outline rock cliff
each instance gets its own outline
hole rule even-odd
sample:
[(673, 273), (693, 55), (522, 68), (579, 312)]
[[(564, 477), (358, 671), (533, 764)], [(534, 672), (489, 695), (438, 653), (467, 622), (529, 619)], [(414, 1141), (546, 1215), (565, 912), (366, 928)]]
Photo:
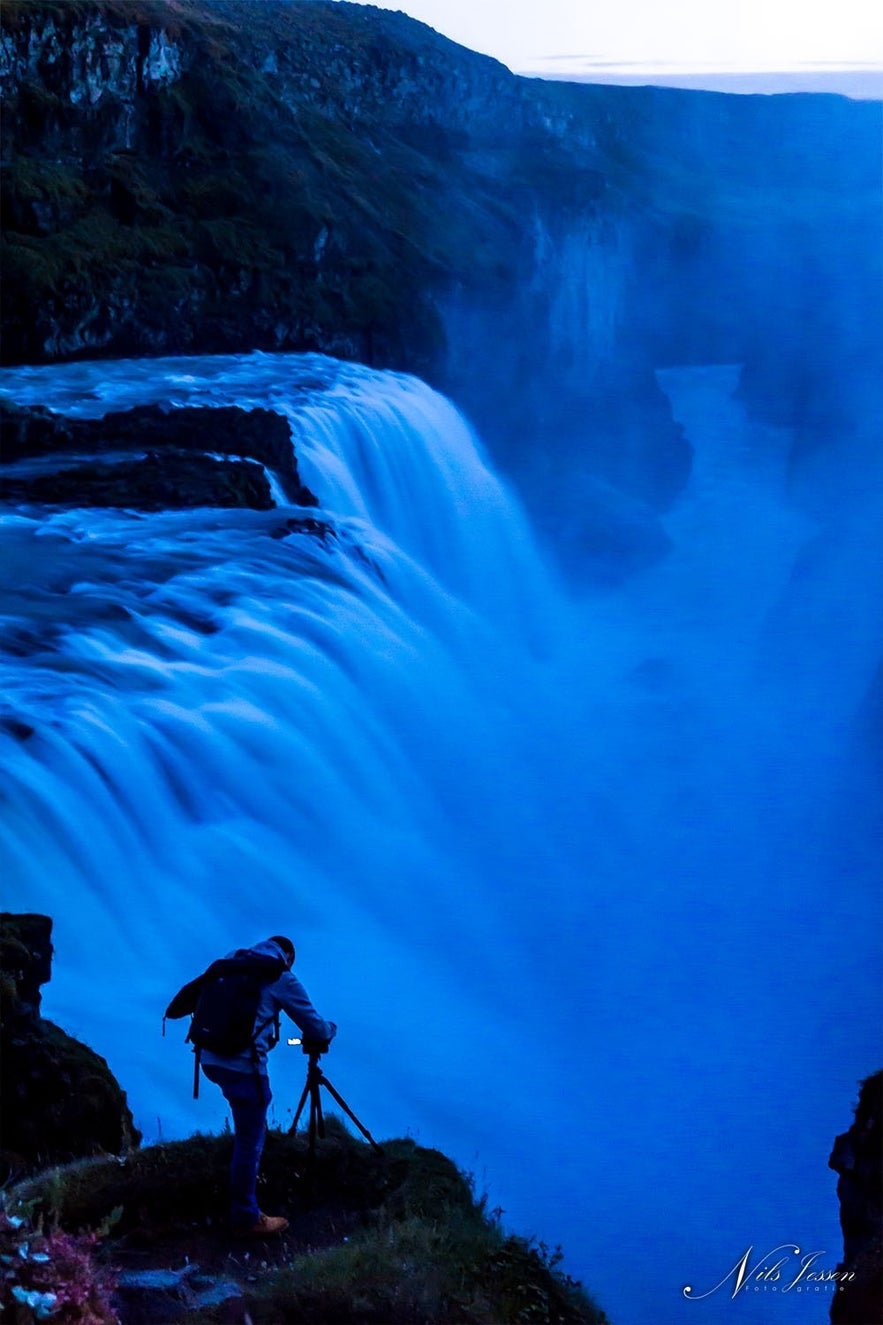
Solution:
[[(537, 507), (553, 504), (589, 476), (659, 509), (681, 488), (691, 457), (652, 373), (660, 365), (688, 361), (747, 361), (746, 391), (756, 408), (798, 414), (792, 352), (797, 326), (840, 403), (842, 360), (868, 355), (871, 319), (854, 301), (872, 273), (880, 171), (878, 108), (831, 97), (750, 98), (646, 88), (589, 87), (521, 78), (398, 13), (342, 3), (265, 3), (247, 0), (5, 0), (0, 45), (0, 86), (6, 106), (3, 352), (8, 363), (84, 356), (254, 349), (311, 349), (419, 373), (462, 405)], [(847, 292), (838, 280), (847, 263), (855, 270)], [(825, 317), (813, 318), (823, 290)]]
[[(51, 978), (52, 922), (46, 916), (4, 914), (0, 916), (0, 972), (3, 1012), (0, 1039), (2, 1054), (2, 1090), (0, 1094), (0, 1129), (5, 1182), (35, 1167), (100, 1153), (120, 1154), (138, 1145), (140, 1138), (124, 1095), (104, 1059), (40, 1015), (41, 987)], [(96, 997), (103, 996), (100, 971), (96, 971)]]

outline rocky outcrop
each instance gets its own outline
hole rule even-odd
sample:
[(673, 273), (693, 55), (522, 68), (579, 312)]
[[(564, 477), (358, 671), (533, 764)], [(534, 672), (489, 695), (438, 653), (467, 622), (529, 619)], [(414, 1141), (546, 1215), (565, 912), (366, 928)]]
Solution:
[(94, 465), (75, 465), (55, 473), (4, 481), (2, 493), (6, 499), (18, 503), (160, 511), (201, 507), (271, 509), (275, 506), (268, 481), (262, 467), (250, 461), (234, 461), (174, 452), (150, 452), (141, 459)]
[(180, 77), (190, 60), (186, 45), (163, 28), (136, 22), (114, 21), (115, 14), (122, 20), (125, 15), (111, 6), (82, 12), (72, 25), (59, 6), (47, 6), (36, 23), (23, 5), (9, 5), (0, 37), (0, 91), (5, 95), (20, 88), (51, 82), (53, 95), (61, 105), (96, 107), (111, 104), (116, 112), (114, 119), (124, 131), (114, 144), (121, 149), (133, 146), (125, 127), (134, 125), (138, 97), (151, 87), (167, 85)]
[[(300, 481), (289, 425), (283, 417), (267, 409), (244, 410), (236, 407), (167, 409), (157, 406), (142, 406), (96, 419), (75, 419), (38, 408), (28, 409), (0, 404), (4, 460), (8, 465), (1, 493), (8, 501), (74, 505), (116, 506), (147, 510), (176, 509), (200, 506), (271, 508), (275, 505), (264, 467), (271, 469), (292, 505), (317, 506), (317, 498)], [(53, 463), (51, 472), (28, 473), (26, 462), (36, 460)], [(132, 452), (147, 453), (129, 459)]]
[(847, 1132), (836, 1138), (828, 1165), (839, 1174), (837, 1187), (844, 1244), (843, 1260), (837, 1268), (841, 1277), (831, 1310), (832, 1325), (868, 1325), (883, 1318), (883, 1074), (882, 1070), (866, 1079), (861, 1086), (853, 1123)]
[(46, 916), (0, 914), (0, 979), (3, 993), (0, 1037), (2, 1088), (0, 1095), (0, 1125), (4, 1179), (20, 1175), (22, 1171), (87, 1155), (127, 1152), (141, 1140), (124, 1095), (104, 1059), (40, 1015), (41, 987), (51, 978), (52, 922)]

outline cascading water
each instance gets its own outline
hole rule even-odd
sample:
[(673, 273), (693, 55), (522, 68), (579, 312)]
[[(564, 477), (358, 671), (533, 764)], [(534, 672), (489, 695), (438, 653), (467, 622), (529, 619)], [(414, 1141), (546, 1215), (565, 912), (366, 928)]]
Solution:
[[(324, 538), (284, 530), (280, 512), (7, 511), (0, 525), (5, 563), (2, 865), (11, 904), (54, 916), (57, 959), (45, 1011), (109, 1057), (149, 1137), (221, 1124), (214, 1092), (193, 1104), (180, 1035), (159, 1039), (159, 1017), (172, 990), (224, 949), (280, 931), (295, 934), (302, 976), (321, 1012), (341, 1023), (332, 1076), (376, 1134), (410, 1131), (477, 1170), (516, 1227), (565, 1244), (570, 1261), (618, 1322), (717, 1320), (723, 1296), (689, 1303), (682, 1286), (711, 1287), (751, 1244), (759, 1254), (785, 1241), (823, 1243), (832, 1269), (840, 1246), (826, 1148), (880, 1045), (869, 1019), (855, 1012), (872, 994), (877, 946), (866, 917), (879, 844), (871, 817), (871, 774), (846, 732), (868, 685), (879, 641), (867, 627), (849, 632), (850, 667), (836, 670), (826, 641), (814, 648), (794, 601), (821, 603), (831, 586), (795, 573), (817, 530), (783, 502), (783, 435), (749, 429), (733, 400), (730, 370), (670, 374), (663, 380), (697, 447), (696, 479), (669, 521), (673, 555), (619, 590), (577, 603), (553, 579), (522, 515), (453, 407), (416, 381), (312, 356), (256, 355), (5, 370), (0, 395), (86, 417), (142, 403), (267, 406), (289, 417), (302, 475), (335, 531)], [(273, 1060), (277, 1118), (284, 1123), (301, 1087), (302, 1059), (281, 1048)], [(756, 1293), (738, 1298), (741, 1321), (769, 1322), (770, 1304)], [(797, 634), (810, 641), (796, 689), (783, 663)], [(798, 1294), (775, 1305), (777, 1321), (810, 1319)]]

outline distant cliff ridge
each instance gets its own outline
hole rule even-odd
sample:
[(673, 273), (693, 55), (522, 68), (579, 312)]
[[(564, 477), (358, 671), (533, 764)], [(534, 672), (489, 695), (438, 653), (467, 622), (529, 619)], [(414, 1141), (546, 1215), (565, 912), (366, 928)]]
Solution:
[(5, 186), (3, 353), (7, 362), (179, 352), (306, 348), (415, 372), (455, 397), (540, 509), (590, 477), (660, 509), (689, 474), (690, 454), (652, 375), (658, 365), (703, 361), (747, 362), (752, 407), (815, 418), (786, 366), (798, 360), (840, 392), (843, 362), (870, 364), (876, 343), (870, 308), (856, 302), (875, 274), (880, 168), (878, 107), (831, 97), (744, 98), (669, 90), (576, 85), (521, 78), (399, 13), (325, 0), (287, 3), (234, 0), (5, 0), (0, 48)]

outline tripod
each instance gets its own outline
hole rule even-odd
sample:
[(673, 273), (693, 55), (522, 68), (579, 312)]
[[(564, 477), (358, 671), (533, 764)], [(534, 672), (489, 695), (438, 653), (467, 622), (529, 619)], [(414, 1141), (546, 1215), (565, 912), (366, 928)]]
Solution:
[(314, 1172), (317, 1137), (325, 1138), (325, 1125), (320, 1090), (323, 1086), (377, 1152), (383, 1154), (382, 1149), (321, 1070), (319, 1059), (323, 1050), (310, 1050), (306, 1081), (288, 1135), (294, 1135), (308, 1097), (310, 1102), (308, 1164), (307, 1168), (308, 1190), (312, 1192), (312, 1177)]

